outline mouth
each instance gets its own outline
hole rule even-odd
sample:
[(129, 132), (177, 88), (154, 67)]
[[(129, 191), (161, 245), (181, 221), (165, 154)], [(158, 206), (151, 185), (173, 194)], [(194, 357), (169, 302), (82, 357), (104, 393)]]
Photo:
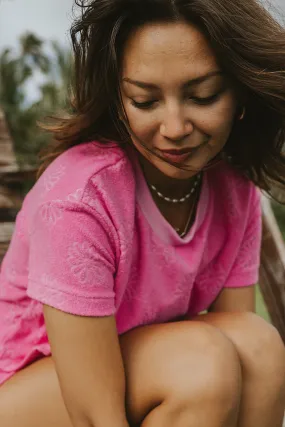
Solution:
[(166, 159), (176, 163), (181, 163), (185, 162), (188, 158), (198, 151), (201, 147), (205, 145), (205, 143), (202, 144), (196, 147), (192, 147), (192, 148), (188, 147), (183, 149), (178, 149), (162, 150), (158, 149), (158, 152)]

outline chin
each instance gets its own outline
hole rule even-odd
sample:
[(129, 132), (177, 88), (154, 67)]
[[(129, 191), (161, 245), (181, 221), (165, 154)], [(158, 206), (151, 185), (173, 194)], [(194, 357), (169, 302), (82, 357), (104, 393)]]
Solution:
[(188, 179), (194, 176), (198, 171), (196, 172), (192, 171), (188, 171), (181, 169), (180, 169), (169, 164), (163, 163), (165, 162), (161, 163), (160, 161), (154, 161), (153, 164), (161, 173), (170, 178), (183, 180)]

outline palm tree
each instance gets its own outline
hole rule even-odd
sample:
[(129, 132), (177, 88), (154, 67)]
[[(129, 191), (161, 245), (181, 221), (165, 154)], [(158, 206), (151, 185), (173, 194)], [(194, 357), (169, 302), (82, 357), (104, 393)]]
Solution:
[[(43, 42), (37, 37), (31, 33), (27, 33), (20, 38), (20, 55), (15, 56), (11, 49), (5, 49), (0, 58), (0, 94), (1, 104), (5, 112), (8, 124), (14, 143), (16, 153), (21, 154), (30, 153), (30, 150), (27, 150), (30, 130), (35, 126), (38, 114), (32, 109), (25, 107), (26, 100), (25, 85), (32, 76), (34, 72), (38, 70), (44, 73), (48, 73), (50, 67), (48, 58), (43, 54), (42, 50)], [(20, 155), (20, 161), (22, 160)]]
[(46, 55), (42, 53), (43, 42), (41, 40), (31, 33), (27, 33), (20, 38), (20, 55), (16, 57), (13, 54), (12, 50), (8, 48), (4, 50), (0, 57), (0, 95), (1, 103), (9, 109), (10, 106), (14, 108), (17, 106), (20, 108), (25, 100), (24, 86), (27, 81), (33, 74), (37, 70), (46, 74), (50, 71), (50, 62)]
[[(20, 38), (20, 55), (16, 57), (10, 49), (6, 49), (0, 56), (0, 94), (1, 104), (5, 112), (12, 137), (14, 142), (14, 146), (17, 156), (19, 162), (34, 164), (37, 162), (37, 154), (40, 150), (49, 140), (49, 136), (41, 131), (37, 126), (37, 122), (47, 115), (53, 115), (60, 109), (65, 109), (67, 104), (67, 96), (71, 80), (72, 60), (70, 51), (64, 49), (57, 42), (52, 42), (52, 56), (48, 57), (44, 51), (43, 41), (31, 33), (27, 33)], [(46, 81), (40, 88), (41, 95), (39, 100), (31, 105), (27, 104), (26, 82), (33, 77), (36, 71), (39, 71), (46, 76)]]
[(51, 42), (53, 56), (52, 57), (51, 65), (49, 75), (49, 79), (41, 86), (42, 94), (42, 102), (45, 110), (52, 112), (55, 110), (60, 110), (68, 108), (68, 100), (70, 93), (70, 88), (72, 80), (72, 69), (73, 71), (72, 60), (73, 62), (71, 51), (60, 46), (55, 40)]
[(48, 73), (50, 69), (50, 63), (48, 58), (42, 51), (43, 45), (43, 41), (33, 34), (28, 32), (23, 35), (20, 39), (21, 55), (20, 61), (22, 61), (24, 68), (25, 66), (32, 67), (39, 70), (44, 73)]

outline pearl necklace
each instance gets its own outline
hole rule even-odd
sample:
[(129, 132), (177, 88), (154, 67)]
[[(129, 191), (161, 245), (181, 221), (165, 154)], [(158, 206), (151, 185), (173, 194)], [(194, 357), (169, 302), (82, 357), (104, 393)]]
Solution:
[(183, 197), (179, 199), (174, 198), (170, 198), (165, 196), (160, 192), (159, 192), (155, 186), (150, 184), (151, 189), (157, 194), (157, 196), (166, 201), (170, 203), (176, 203), (174, 204), (181, 203), (182, 203), (188, 200), (194, 192), (196, 189), (200, 180), (201, 176), (201, 174), (198, 174), (194, 182), (193, 186), (188, 194), (187, 194)]

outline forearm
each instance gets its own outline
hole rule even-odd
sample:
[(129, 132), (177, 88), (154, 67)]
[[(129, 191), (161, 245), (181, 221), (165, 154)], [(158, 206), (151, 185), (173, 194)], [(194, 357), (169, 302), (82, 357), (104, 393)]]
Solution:
[[(125, 372), (120, 353), (115, 356), (115, 354), (105, 355), (104, 360), (105, 364), (101, 364), (101, 370), (96, 374), (97, 384), (96, 385), (95, 378), (91, 383), (97, 386), (91, 390), (87, 385), (84, 391), (86, 395), (92, 396), (92, 400), (88, 399), (81, 400), (76, 409), (72, 403), (69, 406), (73, 414), (80, 415), (81, 420), (91, 427), (128, 427), (125, 406), (125, 395), (126, 391), (125, 386)], [(114, 358), (116, 359), (114, 364)], [(85, 427), (84, 423), (82, 427)]]
[[(127, 420), (125, 406), (125, 373), (121, 357), (118, 357), (115, 364), (110, 363), (109, 357), (113, 359), (114, 355), (104, 357), (105, 364), (101, 364), (101, 370), (96, 374), (97, 384), (91, 390), (86, 383), (85, 390), (79, 394), (87, 396), (92, 396), (92, 399), (77, 399), (70, 394), (65, 393), (66, 399), (66, 404), (74, 427), (129, 427)], [(95, 379), (90, 383), (95, 384)], [(78, 390), (76, 393), (78, 395)]]
[(45, 318), (54, 359), (63, 398), (69, 415), (74, 427), (128, 427), (125, 406), (126, 380), (124, 366), (114, 316), (101, 318), (86, 318), (63, 313), (50, 307), (45, 307)]
[(80, 415), (76, 410), (76, 416), (74, 412), (71, 415), (72, 422), (74, 427), (129, 427), (125, 411), (125, 405), (123, 401), (121, 405), (116, 405), (113, 399), (113, 405), (111, 400), (107, 401), (107, 400), (100, 405), (94, 405), (94, 411), (87, 411), (83, 413), (81, 411)]

